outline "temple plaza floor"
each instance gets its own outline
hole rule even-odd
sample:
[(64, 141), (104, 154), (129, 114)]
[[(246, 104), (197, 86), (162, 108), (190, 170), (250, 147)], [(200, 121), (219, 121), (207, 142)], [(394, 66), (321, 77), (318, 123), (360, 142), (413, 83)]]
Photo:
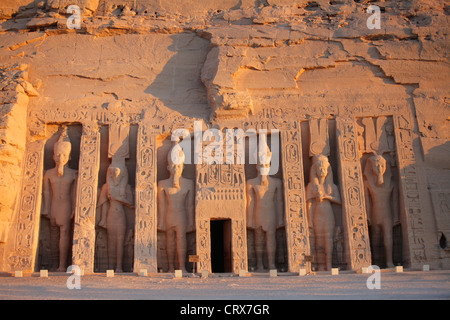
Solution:
[[(342, 271), (337, 275), (333, 275), (329, 272), (317, 272), (316, 274), (300, 276), (292, 273), (280, 273), (275, 277), (271, 277), (267, 274), (250, 273), (244, 277), (233, 274), (210, 274), (208, 278), (186, 273), (182, 278), (175, 278), (173, 274), (168, 273), (150, 274), (146, 276), (140, 276), (134, 273), (123, 273), (108, 277), (103, 273), (84, 275), (77, 279), (72, 278), (70, 273), (49, 273), (48, 277), (40, 277), (39, 273), (25, 274), (21, 277), (15, 277), (9, 274), (0, 274), (0, 300), (98, 300), (184, 300), (243, 300), (257, 302), (257, 300), (355, 300), (450, 300), (450, 270), (413, 271), (405, 269), (401, 274), (390, 270), (380, 270), (378, 279), (369, 278), (373, 275), (346, 271)], [(77, 283), (79, 288), (68, 289)], [(379, 288), (374, 287), (378, 280)]]

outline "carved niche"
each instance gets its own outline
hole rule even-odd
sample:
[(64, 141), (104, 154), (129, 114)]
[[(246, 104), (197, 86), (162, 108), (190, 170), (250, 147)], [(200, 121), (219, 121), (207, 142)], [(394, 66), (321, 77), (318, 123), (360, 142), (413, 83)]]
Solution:
[(329, 125), (327, 119), (310, 119), (309, 123), (310, 135), (310, 143), (309, 154), (312, 160), (309, 176), (309, 182), (306, 188), (306, 198), (308, 217), (308, 224), (311, 234), (311, 246), (313, 254), (315, 258), (315, 265), (318, 270), (331, 270), (334, 261), (334, 267), (343, 266), (343, 240), (340, 221), (338, 214), (339, 212), (335, 205), (341, 205), (341, 197), (338, 187), (334, 184), (333, 171), (329, 159), (331, 154), (329, 132)]
[(397, 167), (396, 160), (393, 118), (381, 116), (376, 118), (362, 118), (358, 120), (358, 127), (360, 128), (359, 145), (365, 190), (365, 200), (372, 255), (372, 263), (381, 267), (393, 268), (395, 264), (402, 264), (402, 238), (401, 233)]

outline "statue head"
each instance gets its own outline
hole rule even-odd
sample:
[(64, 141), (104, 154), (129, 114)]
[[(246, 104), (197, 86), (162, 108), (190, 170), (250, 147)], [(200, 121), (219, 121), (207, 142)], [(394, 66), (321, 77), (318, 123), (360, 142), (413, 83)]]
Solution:
[(174, 145), (169, 152), (167, 156), (168, 165), (167, 168), (170, 172), (170, 176), (173, 177), (174, 181), (174, 186), (175, 188), (179, 187), (179, 180), (182, 174), (184, 165), (185, 157), (185, 155), (182, 149), (177, 142)]
[(56, 164), (58, 175), (61, 176), (63, 175), (65, 166), (68, 162), (70, 158), (71, 147), (71, 143), (67, 133), (67, 127), (64, 126), (60, 134), (58, 141), (54, 145), (54, 154), (53, 158)]
[(121, 169), (119, 167), (111, 165), (108, 169), (109, 173), (108, 171), (109, 177), (111, 177), (112, 178), (115, 185), (117, 185), (119, 184), (122, 177), (121, 173)]
[(316, 176), (320, 178), (326, 178), (328, 175), (328, 173), (330, 165), (327, 157), (323, 155), (315, 155), (313, 159), (313, 168), (314, 166)]
[(385, 128), (388, 135), (391, 136), (394, 134), (394, 127), (392, 123), (387, 123), (389, 124), (386, 124)]
[[(384, 183), (384, 175), (386, 171), (386, 161), (384, 157), (380, 155), (373, 155), (367, 159), (367, 162), (366, 167), (368, 166), (371, 170), (374, 175), (376, 176), (378, 185), (380, 185)], [(366, 169), (365, 172), (366, 174)]]
[(266, 146), (262, 146), (261, 145), (259, 153), (258, 151), (257, 164), (257, 170), (259, 174), (263, 176), (267, 176), (269, 174), (271, 162), (272, 154), (267, 144), (264, 145)]

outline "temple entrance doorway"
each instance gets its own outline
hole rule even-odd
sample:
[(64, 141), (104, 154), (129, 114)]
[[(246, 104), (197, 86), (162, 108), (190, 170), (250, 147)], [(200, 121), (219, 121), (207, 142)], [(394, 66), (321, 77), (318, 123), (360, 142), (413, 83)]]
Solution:
[(211, 220), (210, 223), (211, 251), (211, 264), (213, 273), (223, 273), (232, 272), (231, 240), (231, 219), (223, 219), (219, 220)]

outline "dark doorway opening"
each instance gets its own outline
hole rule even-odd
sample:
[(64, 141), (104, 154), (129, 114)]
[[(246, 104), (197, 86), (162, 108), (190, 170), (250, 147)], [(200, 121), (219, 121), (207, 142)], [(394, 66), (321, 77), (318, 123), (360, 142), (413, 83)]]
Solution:
[(211, 255), (212, 273), (218, 273), (233, 272), (231, 267), (232, 263), (231, 252), (231, 222), (230, 218), (225, 220), (210, 220), (211, 244)]

